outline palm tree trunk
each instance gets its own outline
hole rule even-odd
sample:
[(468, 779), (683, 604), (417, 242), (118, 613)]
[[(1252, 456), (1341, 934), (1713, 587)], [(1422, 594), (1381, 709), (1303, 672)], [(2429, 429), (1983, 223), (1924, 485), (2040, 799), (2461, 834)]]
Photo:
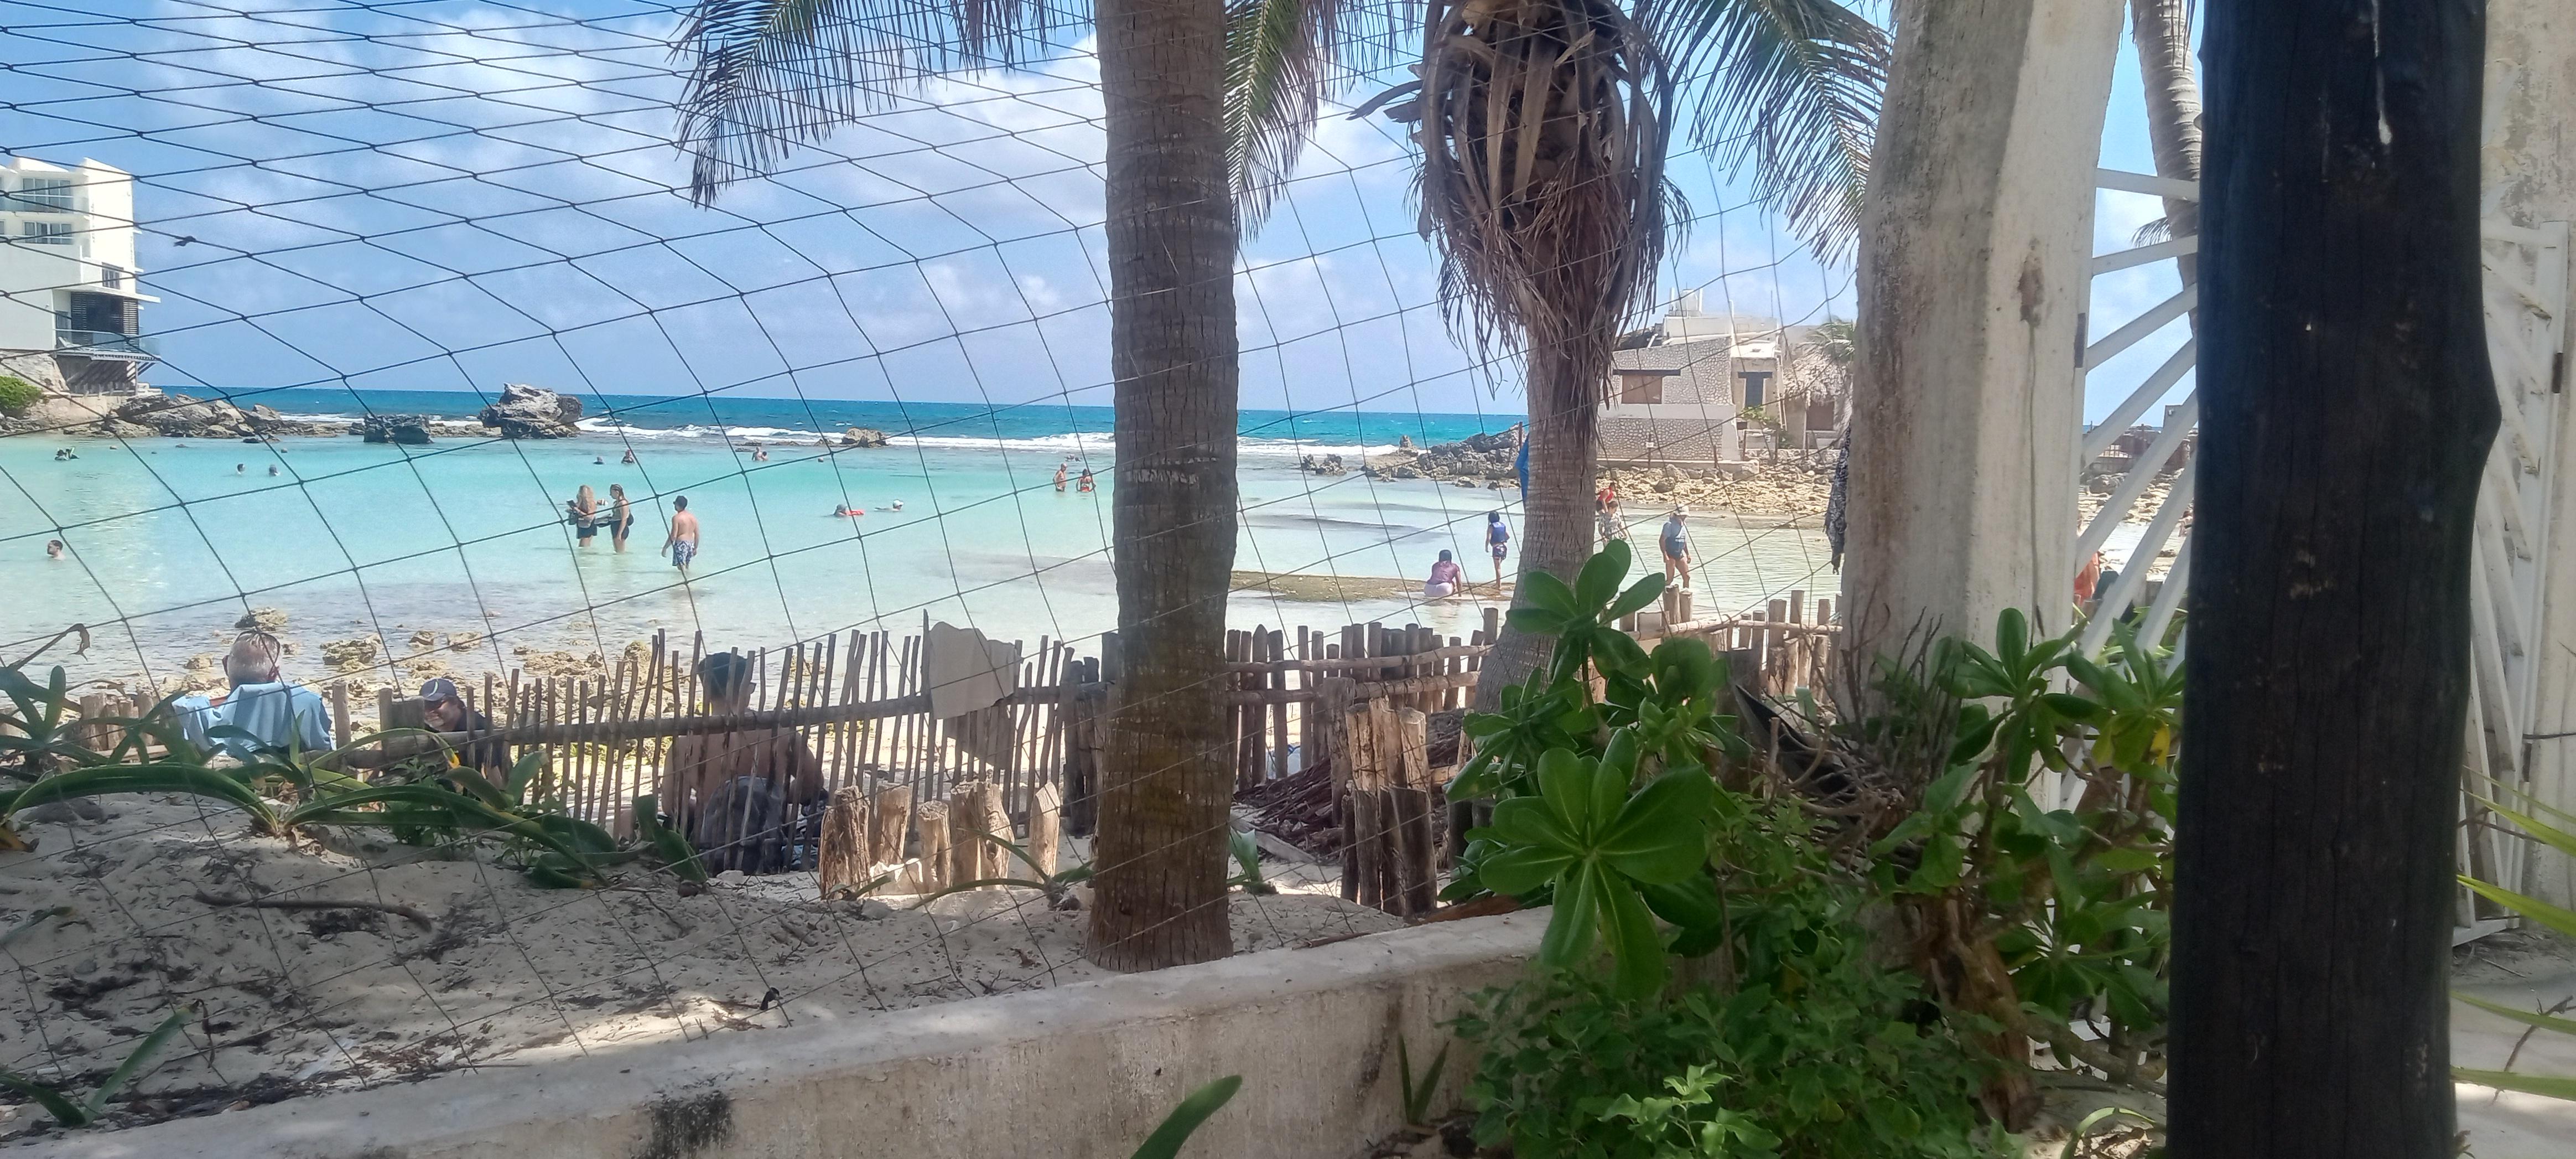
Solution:
[(2473, 532), (2480, 481), (2500, 417), (2487, 351), (2480, 268), (2479, 159), (2485, 6), (2477, 0), (2416, 0), (2367, 6), (2341, 0), (2214, 4), (2206, 54), (2212, 70), (2198, 484), (2174, 877), (2169, 1154), (2324, 1159), (2417, 1159), (2454, 1153), (2445, 977), (2450, 960), (2453, 856), (2470, 677)]
[(1106, 231), (1112, 288), (1111, 354), (1115, 385), (1114, 561), (1124, 674), (1111, 691), (1101, 784), (1088, 957), (1108, 969), (1143, 970), (1220, 958), (1232, 951), (1224, 865), (1231, 784), (1223, 642), (1226, 601), (1237, 535), (1236, 468), (1238, 353), (1232, 279), (1237, 237), (1226, 156), (1221, 86), (1226, 21), (1222, 0), (1100, 0), (1095, 7), (1106, 119)]
[[(1524, 523), (1518, 540), (1519, 562), (1512, 574), (1545, 571), (1570, 581), (1593, 550), (1593, 501), (1598, 459), (1597, 403), (1607, 368), (1569, 354), (1569, 346), (1591, 347), (1599, 344), (1536, 340), (1527, 361), (1531, 487), (1523, 497)], [(1502, 688), (1519, 683), (1547, 661), (1552, 639), (1520, 632), (1507, 625), (1480, 671), (1473, 704), (1477, 711), (1493, 711)], [(1516, 607), (1528, 591), (1522, 584), (1515, 591)]]
[[(2138, 54), (2147, 108), (2147, 127), (2157, 175), (2196, 183), (2200, 179), (2202, 143), (2200, 92), (2191, 57), (2191, 17), (2193, 0), (2131, 0), (2132, 35)], [(2163, 201), (2169, 236), (2182, 237), (2199, 233), (2199, 202), (2170, 198)], [(2196, 285), (2199, 256), (2189, 253), (2177, 259), (2182, 285)]]

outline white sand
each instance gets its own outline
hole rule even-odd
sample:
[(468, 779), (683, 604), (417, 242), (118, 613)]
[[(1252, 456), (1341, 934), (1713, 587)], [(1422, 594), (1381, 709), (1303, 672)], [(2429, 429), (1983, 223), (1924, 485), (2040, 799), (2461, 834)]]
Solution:
[[(771, 1028), (1081, 980), (1103, 973), (1079, 957), (1088, 913), (1050, 910), (1034, 889), (951, 896), (924, 913), (871, 901), (818, 902), (810, 874), (720, 881), (696, 897), (679, 897), (673, 881), (637, 869), (602, 891), (542, 890), (489, 861), (418, 860), (419, 851), (379, 844), (349, 854), (252, 835), (235, 814), (206, 809), (192, 798), (103, 798), (104, 820), (78, 823), (21, 821), (37, 852), (0, 855), (0, 931), (52, 906), (72, 906), (73, 916), (43, 922), (0, 949), (17, 968), (17, 986), (0, 988), (0, 1067), (85, 1091), (173, 1008), (191, 1009), (184, 1042), (171, 1044), (130, 1116), (164, 1117), (488, 1065), (517, 1065), (641, 1041), (693, 1039), (722, 1030)], [(1398, 926), (1397, 919), (1294, 887), (1281, 895), (1232, 897), (1236, 948), (1243, 952)], [(380, 901), (414, 907), (434, 922), (428, 931), (392, 913), (213, 908), (196, 894)], [(0, 1125), (0, 1136), (17, 1134), (45, 1121), (24, 1105)]]

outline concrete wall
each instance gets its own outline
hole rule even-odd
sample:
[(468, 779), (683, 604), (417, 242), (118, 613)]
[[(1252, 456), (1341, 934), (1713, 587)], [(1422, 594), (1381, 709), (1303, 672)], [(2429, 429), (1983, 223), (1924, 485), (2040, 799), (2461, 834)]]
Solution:
[[(2491, 0), (2488, 9), (2488, 39), (2481, 161), (2482, 211), (2527, 226), (2549, 221), (2576, 221), (2576, 127), (2570, 127), (2570, 109), (2576, 107), (2576, 9), (2565, 0)], [(2547, 553), (2530, 731), (2543, 735), (2576, 732), (2576, 461), (2576, 406), (2560, 404), (2553, 527)], [(2528, 758), (2537, 793), (2560, 809), (2576, 809), (2576, 738), (2529, 741)], [(2565, 859), (2544, 852), (2535, 857), (2530, 892), (2561, 905), (2576, 905), (2576, 878)]]
[[(1309, 949), (1273, 951), (1197, 966), (782, 1030), (727, 1033), (689, 1044), (640, 1044), (565, 1063), (449, 1077), (55, 1142), (23, 1153), (99, 1159), (809, 1159), (926, 1159), (937, 1156), (1124, 1158), (1189, 1090), (1230, 1073), (1245, 1076), (1243, 1090), (1193, 1137), (1189, 1154), (1234, 1159), (1353, 1159), (1402, 1125), (1397, 1039), (1403, 1035), (1418, 1073), (1449, 1036), (1437, 1025), (1457, 1011), (1461, 995), (1515, 978), (1545, 929), (1545, 912), (1438, 924)], [(1453, 1048), (1439, 1106), (1453, 1106), (1470, 1064)]]

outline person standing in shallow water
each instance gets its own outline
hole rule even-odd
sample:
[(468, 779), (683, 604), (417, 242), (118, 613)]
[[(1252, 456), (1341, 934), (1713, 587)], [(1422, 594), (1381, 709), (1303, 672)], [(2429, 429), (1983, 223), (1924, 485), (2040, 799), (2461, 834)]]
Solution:
[(567, 504), (568, 515), (577, 532), (577, 546), (583, 549), (590, 549), (597, 530), (599, 506), (596, 494), (591, 486), (585, 484), (579, 488), (576, 499)]
[(675, 567), (685, 576), (700, 546), (700, 526), (697, 517), (689, 512), (686, 496), (677, 496), (673, 502), (674, 513), (669, 534), (662, 549), (669, 554)]
[(1065, 465), (1060, 463), (1054, 475), (1053, 482), (1054, 490), (1059, 493), (1064, 493), (1067, 489), (1068, 475)]
[(60, 560), (64, 558), (66, 548), (62, 540), (56, 539), (49, 541), (46, 547), (46, 555), (49, 560)]
[(1094, 473), (1090, 468), (1086, 467), (1080, 473), (1077, 490), (1083, 493), (1089, 493), (1095, 491), (1096, 485)]
[(613, 521), (611, 527), (614, 552), (621, 554), (625, 552), (633, 521), (631, 504), (621, 484), (612, 484), (610, 488)]
[(1489, 513), (1485, 542), (1494, 565), (1497, 593), (1502, 589), (1504, 564), (1510, 552), (1511, 533), (1500, 511)]

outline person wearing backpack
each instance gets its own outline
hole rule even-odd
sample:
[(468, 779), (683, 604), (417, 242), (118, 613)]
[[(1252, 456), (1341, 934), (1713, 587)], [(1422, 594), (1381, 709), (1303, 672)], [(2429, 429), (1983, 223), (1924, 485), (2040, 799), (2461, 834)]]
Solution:
[(1503, 566), (1510, 550), (1511, 534), (1500, 511), (1489, 513), (1485, 540), (1495, 567), (1497, 592), (1501, 592), (1503, 576)]

